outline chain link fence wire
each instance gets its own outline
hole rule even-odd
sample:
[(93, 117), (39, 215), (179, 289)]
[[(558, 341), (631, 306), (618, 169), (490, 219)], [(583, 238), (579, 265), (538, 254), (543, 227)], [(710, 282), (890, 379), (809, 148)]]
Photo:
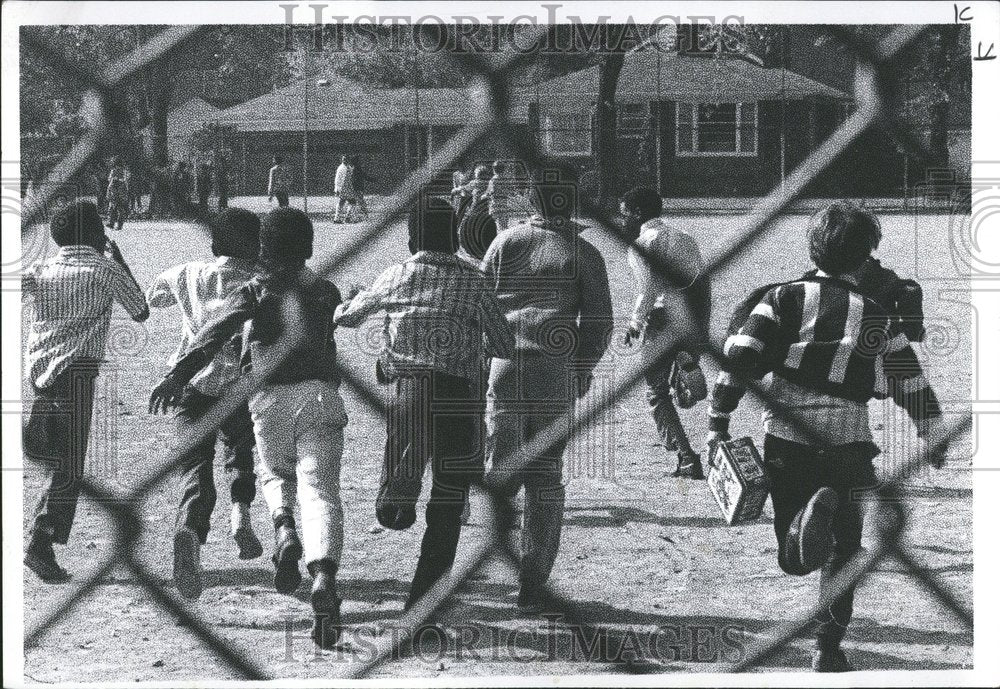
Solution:
[[(251, 680), (276, 679), (254, 654), (221, 636), (202, 614), (159, 581), (137, 551), (145, 527), (137, 508), (179, 465), (186, 451), (216, 431), (223, 419), (248, 400), (270, 371), (292, 351), (301, 337), (294, 297), (285, 303), (285, 328), (279, 343), (260, 369), (241, 379), (204, 417), (188, 428), (175, 449), (125, 493), (91, 477), (82, 479), (82, 493), (104, 510), (113, 527), (111, 546), (85, 577), (75, 581), (37, 613), (25, 635), (25, 649), (35, 646), (91, 593), (114, 566), (127, 568), (161, 608), (180, 619), (229, 671)], [(535, 59), (531, 51), (523, 51), (490, 63), (474, 53), (450, 54), (455, 65), (476, 75), (477, 83), (469, 90), (479, 95), (464, 127), (398, 186), (388, 206), (369, 216), (352, 238), (334, 255), (317, 261), (316, 272), (329, 277), (358, 257), (375, 237), (389, 230), (440, 172), (452, 166), (481, 141), (497, 141), (531, 169), (558, 169), (515, 132), (507, 118), (512, 73)], [(739, 237), (707, 261), (709, 276), (739, 258), (750, 245), (767, 235), (769, 223), (792, 203), (856, 139), (878, 123), (915, 149), (922, 145), (884, 104), (885, 80), (895, 57), (927, 27), (899, 26), (878, 42), (867, 42), (853, 34), (828, 26), (829, 34), (852, 50), (859, 60), (854, 95), (857, 109), (746, 216)], [(914, 451), (880, 483), (875, 501), (879, 531), (875, 546), (857, 553), (813, 607), (790, 622), (778, 625), (751, 644), (742, 658), (722, 669), (736, 673), (759, 667), (808, 629), (814, 616), (886, 558), (896, 559), (929, 595), (971, 631), (972, 614), (935, 574), (920, 567), (900, 538), (906, 526), (904, 481), (928, 461), (924, 454)], [(171, 27), (118, 60), (101, 73), (75, 63), (24, 30), (20, 44), (78, 86), (90, 111), (90, 129), (62, 158), (21, 212), (24, 238), (63, 184), (99, 153), (102, 142), (113, 133), (113, 122), (122, 120), (120, 91), (123, 81), (153, 60), (165, 58), (203, 30), (198, 27)], [(487, 535), (396, 622), (404, 633), (378, 636), (372, 656), (344, 668), (344, 678), (362, 678), (389, 661), (419, 628), (439, 617), (457, 590), (487, 561), (498, 561), (517, 572), (520, 558), (510, 530), (518, 515), (508, 487), (479, 482), (475, 487), (485, 500)], [(622, 366), (615, 385), (595, 400), (587, 398), (537, 435), (521, 450), (525, 458), (569, 439), (634, 390), (650, 366), (632, 360)], [(550, 583), (542, 591), (543, 606), (585, 639), (601, 633), (602, 621), (586, 614), (569, 596)], [(620, 250), (628, 247), (608, 210), (581, 196), (578, 207), (596, 231), (604, 233)], [(341, 365), (342, 381), (373, 411), (383, 417), (387, 409), (377, 389)], [(631, 673), (666, 672), (672, 667), (637, 655), (616, 659), (608, 670)], [(155, 167), (137, 147), (126, 160), (179, 197), (165, 170)], [(960, 416), (929, 450), (931, 456), (942, 454), (971, 427), (971, 415)], [(782, 405), (758, 385), (750, 391), (777, 411)], [(190, 220), (207, 232), (208, 213), (192, 210)], [(704, 353), (721, 366), (725, 358), (715, 342)], [(809, 435), (793, 409), (782, 409), (781, 415)], [(669, 268), (633, 245), (668, 279)], [(535, 28), (530, 37), (539, 48), (547, 29)], [(662, 345), (665, 352), (682, 341), (682, 333)], [(694, 322), (689, 307), (681, 315)]]

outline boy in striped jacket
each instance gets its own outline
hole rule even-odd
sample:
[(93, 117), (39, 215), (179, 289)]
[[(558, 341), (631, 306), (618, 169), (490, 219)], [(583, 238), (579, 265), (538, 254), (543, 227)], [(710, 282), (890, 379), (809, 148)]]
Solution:
[[(709, 446), (728, 438), (729, 418), (738, 405), (750, 380), (761, 380), (772, 401), (763, 412), (765, 467), (770, 480), (779, 565), (787, 574), (804, 575), (822, 567), (821, 593), (861, 546), (863, 515), (856, 491), (876, 484), (872, 460), (880, 453), (870, 430), (867, 401), (890, 397), (910, 415), (922, 440), (940, 415), (937, 400), (899, 323), (882, 306), (857, 290), (858, 278), (868, 258), (879, 223), (871, 213), (851, 203), (835, 202), (812, 218), (809, 229), (810, 255), (818, 270), (802, 279), (758, 290), (736, 315), (723, 351), (727, 359), (714, 388), (709, 416)], [(818, 619), (817, 641), (812, 664), (815, 671), (846, 671), (852, 669), (839, 646), (852, 615), (854, 588), (849, 588)]]

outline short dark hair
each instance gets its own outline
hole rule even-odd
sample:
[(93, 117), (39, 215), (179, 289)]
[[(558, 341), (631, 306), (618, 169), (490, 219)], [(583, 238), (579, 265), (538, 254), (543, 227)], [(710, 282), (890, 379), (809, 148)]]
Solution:
[(422, 194), (412, 208), (408, 217), (408, 243), (411, 253), (422, 251), (437, 251), (454, 254), (458, 247), (457, 229), (453, 209), (447, 201), (439, 197)]
[(627, 191), (622, 198), (622, 202), (627, 211), (639, 217), (643, 222), (661, 216), (663, 209), (662, 198), (653, 188), (640, 186)]
[(234, 207), (228, 208), (217, 215), (211, 223), (212, 249), (214, 256), (228, 256), (249, 259), (254, 259), (258, 256), (260, 249), (260, 236), (261, 222), (257, 214), (243, 208)]
[(60, 247), (72, 245), (88, 245), (102, 251), (106, 242), (106, 236), (103, 221), (99, 214), (97, 207), (93, 202), (85, 200), (75, 200), (57, 210), (50, 221), (50, 231), (53, 241)]
[(877, 246), (881, 233), (879, 221), (872, 212), (851, 201), (836, 201), (815, 214), (809, 221), (809, 239), (810, 257), (818, 268), (831, 275), (837, 275), (852, 272), (862, 265), (869, 257), (873, 249)]
[(271, 210), (263, 219), (260, 231), (261, 258), (284, 263), (295, 263), (304, 261), (312, 256), (314, 234), (312, 222), (306, 214), (300, 210), (288, 207)]

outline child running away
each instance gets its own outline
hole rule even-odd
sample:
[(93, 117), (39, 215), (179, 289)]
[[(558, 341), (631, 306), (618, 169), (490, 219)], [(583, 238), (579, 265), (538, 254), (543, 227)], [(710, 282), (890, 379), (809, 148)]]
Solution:
[[(858, 492), (876, 484), (872, 460), (880, 453), (869, 424), (868, 400), (890, 397), (912, 417), (921, 440), (940, 428), (938, 403), (908, 339), (890, 313), (856, 288), (868, 259), (878, 225), (873, 216), (860, 208), (836, 202), (811, 218), (809, 232), (810, 256), (817, 269), (815, 275), (758, 290), (736, 311), (724, 349), (726, 361), (714, 388), (709, 419), (708, 446), (729, 438), (729, 418), (743, 396), (748, 382), (769, 376), (764, 387), (775, 402), (764, 410), (764, 462), (770, 482), (779, 565), (786, 573), (803, 576), (821, 568), (820, 595), (861, 546), (863, 518)], [(819, 673), (853, 670), (840, 646), (853, 612), (853, 585), (819, 615), (812, 666)]]
[(150, 315), (144, 296), (116, 245), (108, 239), (96, 205), (88, 201), (74, 201), (55, 213), (51, 222), (51, 237), (59, 248), (57, 255), (30, 267), (22, 277), (22, 297), (32, 300), (34, 317), (27, 338), (25, 366), (34, 394), (23, 438), (25, 456), (42, 466), (43, 486), (36, 508), (29, 542), (25, 555), (25, 565), (46, 583), (62, 583), (71, 577), (56, 561), (53, 544), (66, 545), (73, 523), (83, 477), (98, 373), (105, 354), (113, 305), (118, 302), (135, 322), (144, 322)]
[(383, 312), (385, 340), (377, 371), (379, 380), (394, 387), (387, 414), (387, 435), (381, 484), (376, 505), (377, 519), (389, 529), (407, 529), (414, 523), (426, 463), (431, 463), (433, 482), (426, 510), (427, 526), (405, 608), (410, 609), (453, 564), (462, 523), (462, 514), (470, 483), (482, 477), (484, 460), (482, 424), (485, 402), (485, 381), (491, 357), (511, 357), (514, 351), (514, 334), (503, 314), (493, 291), (477, 265), (455, 255), (458, 246), (452, 209), (445, 200), (422, 194), (408, 219), (410, 259), (387, 269), (368, 290), (361, 291), (337, 311), (337, 324), (356, 328), (369, 317)]
[[(226, 470), (235, 473), (229, 490), (232, 504), (231, 534), (238, 546), (240, 559), (253, 559), (263, 554), (262, 546), (252, 528), (249, 509), (256, 493), (253, 452), (254, 440), (252, 423), (247, 405), (243, 404), (212, 433), (190, 451), (180, 464), (181, 490), (174, 541), (174, 579), (180, 593), (188, 598), (198, 598), (201, 593), (200, 548), (206, 541), (216, 500), (213, 462), (217, 437), (223, 444)], [(244, 209), (232, 208), (219, 214), (211, 225), (213, 261), (195, 261), (178, 265), (157, 276), (147, 291), (147, 300), (153, 308), (179, 307), (181, 311), (181, 342), (167, 364), (173, 366), (187, 354), (190, 346), (200, 332), (227, 304), (226, 300), (250, 281), (259, 251), (260, 220), (257, 215)], [(182, 442), (192, 425), (198, 422), (226, 392), (232, 382), (239, 377), (240, 339), (238, 335), (222, 347), (209, 363), (189, 381), (178, 404), (178, 439)]]
[[(304, 553), (313, 582), (311, 599), (314, 615), (312, 638), (321, 649), (335, 646), (341, 634), (340, 607), (335, 581), (343, 544), (343, 516), (340, 495), (340, 469), (347, 418), (339, 387), (333, 314), (341, 299), (337, 286), (310, 271), (304, 264), (313, 252), (313, 225), (307, 216), (297, 209), (283, 208), (270, 212), (262, 222), (260, 260), (256, 275), (231, 297), (217, 319), (205, 327), (150, 397), (152, 408), (176, 405), (186, 384), (211, 361), (229, 339), (247, 325), (243, 341), (243, 362), (264, 385), (248, 400), (261, 464), (262, 489), (275, 525), (274, 586), (280, 593), (293, 594), (302, 579), (298, 563)], [(298, 498), (301, 513), (302, 542), (297, 532), (293, 509)]]

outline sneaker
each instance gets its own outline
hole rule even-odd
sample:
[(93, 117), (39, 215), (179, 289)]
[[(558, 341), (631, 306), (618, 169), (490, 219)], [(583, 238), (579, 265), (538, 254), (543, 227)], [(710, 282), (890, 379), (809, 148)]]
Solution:
[(840, 648), (826, 650), (822, 649), (817, 649), (813, 652), (811, 665), (814, 672), (849, 672), (855, 670), (844, 653)]
[(342, 626), (340, 613), (341, 599), (336, 596), (334, 575), (326, 572), (318, 572), (315, 576), (311, 593), (311, 603), (314, 613), (314, 621), (311, 633), (314, 643), (322, 649), (329, 649), (334, 647), (339, 641), (342, 631)]
[(684, 455), (678, 454), (678, 459), (677, 466), (673, 474), (674, 477), (691, 479), (696, 480), (703, 480), (705, 477), (700, 457), (698, 454)]
[(33, 535), (25, 554), (24, 564), (45, 583), (64, 583), (71, 578), (71, 574), (57, 563), (51, 541), (46, 538), (37, 535)]
[(239, 560), (250, 560), (261, 556), (263, 552), (263, 546), (253, 530), (250, 518), (249, 505), (235, 502), (232, 506), (231, 523), (231, 534), (239, 549)]
[(200, 555), (200, 541), (196, 533), (190, 528), (182, 527), (175, 533), (173, 553), (174, 557), (173, 568), (173, 578), (179, 592), (183, 597), (194, 600), (200, 597), (202, 590)]
[(829, 559), (833, 551), (834, 541), (832, 530), (832, 521), (838, 507), (839, 497), (832, 488), (825, 487), (818, 490), (800, 512), (796, 520), (798, 525), (797, 538), (799, 561), (806, 572), (811, 572), (823, 566)]
[(276, 527), (275, 536), (275, 550), (272, 559), (275, 565), (274, 584), (276, 590), (281, 593), (290, 594), (295, 592), (302, 580), (302, 576), (299, 567), (299, 561), (303, 553), (302, 545), (293, 526), (283, 524)]

